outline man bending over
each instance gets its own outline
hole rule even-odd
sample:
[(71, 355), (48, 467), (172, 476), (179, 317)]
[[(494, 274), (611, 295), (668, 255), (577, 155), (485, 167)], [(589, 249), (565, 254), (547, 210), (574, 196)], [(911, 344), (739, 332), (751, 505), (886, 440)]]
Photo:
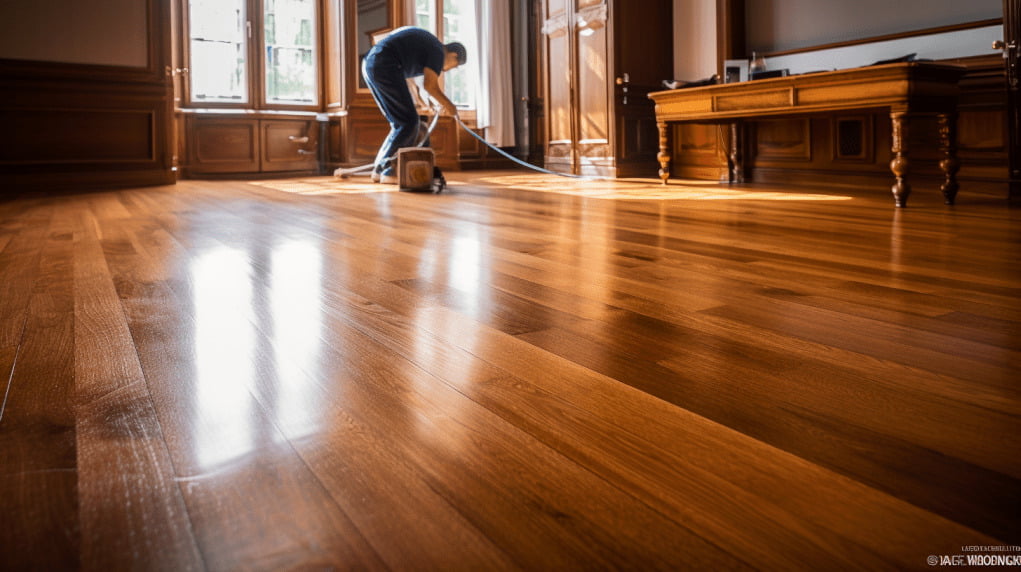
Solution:
[(466, 60), (466, 50), (462, 44), (455, 42), (444, 45), (431, 33), (423, 29), (412, 27), (403, 27), (395, 30), (371, 49), (364, 59), (362, 72), (366, 82), (378, 106), (390, 124), (391, 130), (376, 156), (372, 179), (378, 182), (394, 184), (398, 182), (394, 162), (399, 148), (416, 146), (420, 123), (418, 113), (406, 80), (423, 75), (423, 88), (452, 116), (457, 117), (457, 108), (443, 92), (439, 85), (439, 76), (444, 72), (464, 64)]

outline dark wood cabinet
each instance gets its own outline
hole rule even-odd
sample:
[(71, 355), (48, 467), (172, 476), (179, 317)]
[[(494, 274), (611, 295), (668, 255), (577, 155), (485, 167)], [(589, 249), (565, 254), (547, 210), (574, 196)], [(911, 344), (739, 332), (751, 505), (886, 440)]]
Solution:
[(260, 124), (262, 143), (261, 172), (280, 172), (314, 170), (318, 168), (317, 154), (318, 134), (317, 122), (313, 120), (261, 120)]
[(616, 0), (543, 0), (542, 22), (546, 117), (545, 161), (548, 168), (563, 172), (620, 176), (655, 175), (658, 140), (653, 106), (646, 94), (661, 88), (661, 81), (673, 75), (672, 4), (671, 0), (644, 0), (640, 9)]
[(318, 152), (319, 128), (315, 117), (278, 118), (238, 117), (231, 114), (193, 113), (184, 116), (184, 143), (182, 171), (185, 177), (224, 174), (237, 174), (319, 172)]

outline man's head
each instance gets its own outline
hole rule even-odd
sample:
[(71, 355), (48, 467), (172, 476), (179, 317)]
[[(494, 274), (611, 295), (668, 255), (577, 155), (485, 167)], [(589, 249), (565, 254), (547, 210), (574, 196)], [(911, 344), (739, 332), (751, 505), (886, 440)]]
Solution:
[(464, 64), (467, 58), (465, 46), (458, 42), (453, 42), (445, 45), (445, 60), (443, 70), (444, 72)]

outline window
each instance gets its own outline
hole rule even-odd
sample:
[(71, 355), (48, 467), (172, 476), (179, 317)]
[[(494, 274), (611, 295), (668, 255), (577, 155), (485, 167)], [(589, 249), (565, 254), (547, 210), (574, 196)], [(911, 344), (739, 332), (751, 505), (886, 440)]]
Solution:
[(317, 18), (316, 0), (188, 0), (190, 102), (194, 105), (244, 105), (248, 107), (314, 106), (318, 103)]
[(263, 0), (265, 4), (264, 21), (265, 49), (266, 99), (268, 103), (316, 104), (316, 68), (314, 23), (316, 11), (312, 0)]
[(190, 60), (191, 96), (194, 101), (244, 103), (248, 101), (246, 56), (247, 52), (246, 22), (247, 14), (244, 0), (225, 1), (221, 0), (191, 0), (189, 13), (190, 33)]
[(476, 0), (415, 0), (415, 18), (414, 25), (431, 31), (445, 43), (460, 42), (465, 45), (468, 55), (468, 60), (466, 64), (443, 74), (444, 90), (448, 97), (459, 107), (473, 109), (477, 107), (476, 97), (479, 73), (479, 54), (477, 34)]

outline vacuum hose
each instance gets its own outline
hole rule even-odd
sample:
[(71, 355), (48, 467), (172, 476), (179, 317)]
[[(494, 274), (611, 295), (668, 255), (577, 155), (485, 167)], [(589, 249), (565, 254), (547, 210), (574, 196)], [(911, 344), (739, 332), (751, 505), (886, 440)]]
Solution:
[(490, 149), (494, 151), (517, 164), (541, 173), (572, 178), (591, 180), (606, 180), (613, 179), (610, 177), (590, 176), (559, 172), (548, 170), (526, 162), (519, 159), (488, 142), (466, 125), (463, 122), (460, 117), (456, 117), (457, 122), (465, 131)]

